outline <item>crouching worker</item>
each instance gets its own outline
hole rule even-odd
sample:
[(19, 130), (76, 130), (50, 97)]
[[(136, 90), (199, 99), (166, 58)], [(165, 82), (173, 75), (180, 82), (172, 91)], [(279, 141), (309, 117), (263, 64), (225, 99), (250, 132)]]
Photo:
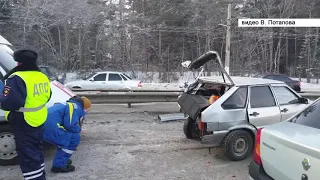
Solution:
[(61, 172), (62, 173), (70, 172), (75, 170), (75, 168), (72, 164), (71, 158), (72, 154), (76, 149), (80, 142), (80, 134), (81, 130), (80, 121), (86, 114), (90, 108), (91, 104), (90, 100), (85, 97), (80, 97), (74, 96), (64, 103), (55, 103), (52, 107), (48, 108), (48, 117), (45, 123), (44, 128), (44, 132), (43, 139), (48, 142), (57, 146), (57, 150), (53, 160), (51, 171), (57, 173)]

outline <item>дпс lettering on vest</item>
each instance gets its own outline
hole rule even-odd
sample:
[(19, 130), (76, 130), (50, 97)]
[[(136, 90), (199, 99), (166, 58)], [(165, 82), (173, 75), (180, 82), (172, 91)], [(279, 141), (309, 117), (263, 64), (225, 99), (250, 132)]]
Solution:
[(38, 83), (34, 84), (34, 86), (33, 97), (37, 96), (35, 95), (39, 96), (43, 93), (46, 92), (44, 93), (48, 93), (49, 91), (49, 83), (47, 82), (43, 83)]

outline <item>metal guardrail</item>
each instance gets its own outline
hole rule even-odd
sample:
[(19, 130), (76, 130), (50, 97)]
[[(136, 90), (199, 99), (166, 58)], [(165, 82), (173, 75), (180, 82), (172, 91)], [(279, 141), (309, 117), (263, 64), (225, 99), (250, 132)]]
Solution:
[[(140, 103), (163, 102), (177, 102), (178, 98), (178, 96), (182, 94), (183, 91), (175, 90), (165, 91), (167, 90), (135, 90), (130, 92), (130, 91), (120, 91), (115, 92), (116, 90), (111, 91), (107, 92), (109, 90), (89, 90), (87, 91), (75, 91), (76, 94), (82, 96), (80, 95), (90, 98), (93, 104), (128, 104), (128, 108), (129, 106), (130, 108), (132, 103)], [(309, 99), (314, 100), (320, 97), (320, 93), (298, 93), (303, 97), (305, 97)]]
[[(163, 90), (155, 89), (138, 88), (128, 89), (86, 89), (72, 88), (69, 90), (72, 90), (74, 92), (183, 92), (184, 90), (184, 88), (178, 89), (167, 89)], [(320, 94), (320, 90), (318, 91), (302, 91), (298, 93), (300, 94)]]
[(309, 99), (314, 100), (318, 99), (320, 97), (320, 93), (299, 93), (301, 96)]
[(69, 89), (76, 93), (77, 92), (181, 92), (185, 91), (183, 89), (179, 90), (176, 89), (172, 90), (165, 90), (149, 89), (141, 89), (137, 88), (133, 89), (80, 89), (74, 88), (76, 89)]
[(130, 108), (132, 103), (141, 103), (162, 102), (177, 102), (178, 96), (183, 93), (177, 92), (102, 92), (90, 93), (86, 93), (74, 92), (78, 95), (82, 95), (87, 97), (91, 100), (93, 104), (128, 104), (129, 109)]

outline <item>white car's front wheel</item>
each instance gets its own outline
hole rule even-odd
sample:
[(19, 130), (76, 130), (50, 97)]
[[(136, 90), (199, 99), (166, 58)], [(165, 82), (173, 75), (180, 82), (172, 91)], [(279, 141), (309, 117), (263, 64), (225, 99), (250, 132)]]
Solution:
[(0, 165), (17, 165), (18, 163), (18, 155), (16, 150), (15, 137), (13, 133), (13, 131), (10, 125), (11, 124), (1, 124), (0, 127)]

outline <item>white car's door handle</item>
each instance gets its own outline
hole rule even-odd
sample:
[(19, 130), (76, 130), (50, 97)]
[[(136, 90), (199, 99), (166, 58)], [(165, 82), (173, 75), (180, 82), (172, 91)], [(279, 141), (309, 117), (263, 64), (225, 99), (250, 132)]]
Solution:
[(252, 112), (254, 113), (248, 115), (252, 116), (256, 116), (260, 114), (256, 112)]

